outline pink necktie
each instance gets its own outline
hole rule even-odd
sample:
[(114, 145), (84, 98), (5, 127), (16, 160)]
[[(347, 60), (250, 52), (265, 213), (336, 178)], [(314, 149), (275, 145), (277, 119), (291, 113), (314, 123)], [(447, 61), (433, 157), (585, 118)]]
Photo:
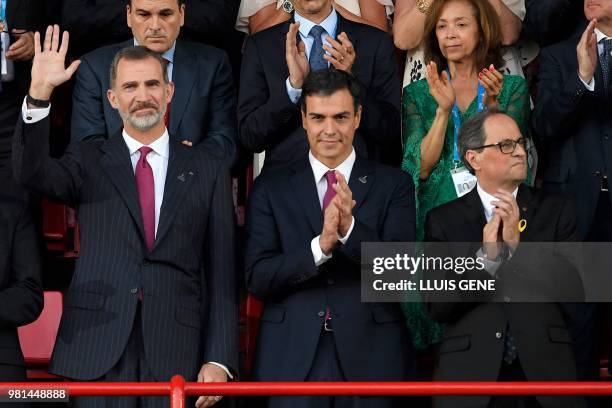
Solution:
[(324, 196), (323, 201), (322, 210), (325, 214), (325, 210), (329, 204), (336, 194), (335, 189), (334, 191), (333, 186), (337, 181), (334, 169), (329, 171), (327, 173), (326, 171), (325, 176), (327, 180), (327, 189)]
[(154, 179), (152, 169), (146, 158), (152, 150), (149, 146), (144, 146), (139, 149), (140, 153), (140, 157), (136, 166), (135, 176), (144, 228), (145, 237), (148, 249), (151, 250), (153, 247), (155, 239), (155, 204)]

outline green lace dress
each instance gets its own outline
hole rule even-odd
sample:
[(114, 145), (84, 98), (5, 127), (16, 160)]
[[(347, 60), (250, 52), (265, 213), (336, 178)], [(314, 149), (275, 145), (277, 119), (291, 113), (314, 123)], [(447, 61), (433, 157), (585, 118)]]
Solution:
[[(402, 169), (411, 174), (416, 188), (416, 201), (417, 241), (423, 241), (425, 217), (428, 211), (434, 208), (457, 198), (450, 172), (454, 167), (453, 152), (454, 127), (451, 114), (449, 118), (444, 144), (440, 159), (427, 180), (420, 180), (420, 144), (432, 125), (435, 115), (437, 104), (429, 92), (427, 81), (421, 80), (404, 87), (402, 107), (403, 111), (403, 156)], [(528, 123), (530, 111), (530, 98), (526, 81), (522, 77), (511, 75), (504, 75), (504, 85), (498, 97), (499, 107), (515, 119), (523, 135), (527, 135)], [(408, 325), (411, 330), (415, 347), (422, 349), (439, 341), (444, 331), (444, 327), (432, 321), (425, 312), (417, 293), (413, 293), (403, 306)], [(477, 112), (477, 102), (476, 97), (469, 106), (466, 112), (459, 112), (462, 124)]]

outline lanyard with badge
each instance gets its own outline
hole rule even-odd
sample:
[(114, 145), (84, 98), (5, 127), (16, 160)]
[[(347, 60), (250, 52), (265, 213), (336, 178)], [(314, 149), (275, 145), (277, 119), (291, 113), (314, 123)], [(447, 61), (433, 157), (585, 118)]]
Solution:
[[(450, 171), (457, 196), (460, 197), (466, 194), (473, 189), (477, 182), (476, 178), (461, 162), (458, 150), (458, 134), (462, 124), (458, 106), (456, 102), (453, 104), (452, 114), (454, 126), (453, 151), (453, 156), (454, 168)], [(484, 108), (484, 98), (485, 90), (479, 81), (478, 85), (477, 100), (478, 112), (482, 111)], [(451, 76), (449, 71), (447, 68), (447, 73), (450, 81)]]

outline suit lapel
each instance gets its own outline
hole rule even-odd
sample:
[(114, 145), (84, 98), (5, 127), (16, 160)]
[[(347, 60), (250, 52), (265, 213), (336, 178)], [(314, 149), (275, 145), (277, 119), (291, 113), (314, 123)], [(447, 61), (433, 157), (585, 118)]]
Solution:
[[(177, 41), (176, 46), (173, 65), (173, 72), (172, 79), (175, 84), (175, 92), (172, 99), (171, 106), (169, 130), (170, 135), (175, 136), (178, 134), (178, 130), (187, 105), (190, 99), (195, 82), (196, 74), (195, 72), (197, 68), (194, 58), (189, 50), (182, 41)], [(196, 135), (179, 135), (185, 139), (193, 139)]]
[(170, 144), (170, 154), (165, 184), (162, 204), (160, 212), (158, 228), (155, 243), (155, 248), (171, 226), (186, 192), (188, 191), (194, 177), (200, 176), (186, 167), (193, 153), (192, 148), (187, 147), (171, 139)]
[(369, 162), (366, 160), (357, 156), (351, 174), (349, 182), (349, 187), (351, 190), (353, 198), (356, 202), (356, 205), (353, 211), (353, 214), (357, 212), (364, 202), (371, 187), (376, 181), (374, 172)]
[(484, 208), (476, 187), (467, 194), (463, 200), (465, 207), (465, 217), (469, 230), (469, 242), (482, 242), (484, 225), (487, 223)]
[(526, 222), (526, 227), (524, 231), (520, 233), (521, 241), (529, 241), (530, 232), (529, 225), (531, 216), (534, 210), (530, 208), (531, 203), (533, 199), (533, 195), (530, 188), (522, 184), (521, 184), (518, 191), (517, 196), (517, 204), (519, 208), (520, 213), (519, 218), (519, 222), (524, 219)]
[(293, 173), (290, 178), (291, 182), (291, 186), (299, 205), (303, 210), (314, 233), (317, 234), (321, 233), (323, 222), (323, 216), (312, 169), (308, 160), (302, 160), (292, 168)]
[(144, 241), (144, 231), (139, 201), (132, 164), (130, 158), (129, 151), (120, 131), (116, 133), (105, 142), (100, 148), (105, 154), (100, 161), (101, 166), (123, 200), (137, 226)]

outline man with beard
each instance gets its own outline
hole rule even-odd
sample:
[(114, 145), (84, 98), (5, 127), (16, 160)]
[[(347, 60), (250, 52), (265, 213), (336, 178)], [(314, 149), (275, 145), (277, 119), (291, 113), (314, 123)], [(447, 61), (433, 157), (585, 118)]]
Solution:
[[(48, 154), (50, 96), (54, 88), (69, 80), (79, 64), (77, 60), (66, 69), (64, 63), (69, 37), (65, 32), (60, 48), (59, 26), (47, 28), (42, 52), (38, 32), (31, 84), (14, 137), (14, 175), (24, 186), (49, 198), (77, 208), (81, 230), (81, 255), (66, 295), (65, 308), (50, 367), (51, 372), (76, 380), (117, 381), (167, 381), (175, 374), (181, 374), (189, 381), (225, 381), (232, 376), (229, 367), (237, 368), (233, 235), (233, 211), (228, 172), (222, 161), (201, 149), (193, 149), (171, 139), (163, 121), (166, 108), (173, 96), (174, 88), (167, 75), (167, 67), (159, 55), (143, 47), (128, 47), (118, 52), (111, 64), (108, 101), (123, 117), (123, 128), (105, 140), (71, 143), (62, 159), (51, 159)], [(168, 406), (167, 398), (76, 398), (76, 407), (123, 406)], [(221, 397), (200, 397), (197, 406), (211, 406)]]

